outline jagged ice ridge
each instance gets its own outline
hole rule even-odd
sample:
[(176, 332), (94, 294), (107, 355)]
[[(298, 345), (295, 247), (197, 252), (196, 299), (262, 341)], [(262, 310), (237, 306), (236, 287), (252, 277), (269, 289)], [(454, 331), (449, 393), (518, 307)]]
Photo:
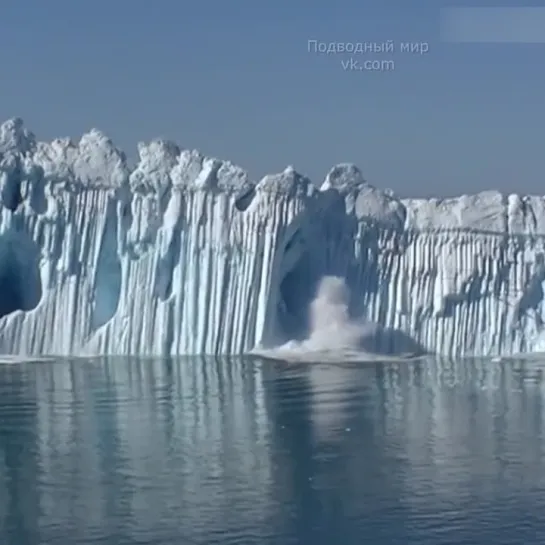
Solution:
[(344, 277), (351, 293), (351, 312), (381, 326), (372, 350), (390, 354), (416, 347), (449, 356), (508, 354), (539, 351), (544, 347), (545, 201), (543, 197), (508, 195), (493, 191), (451, 199), (400, 199), (365, 182), (360, 171), (352, 164), (336, 165), (319, 188), (291, 168), (253, 183), (241, 168), (161, 140), (138, 146), (139, 162), (131, 169), (123, 155), (102, 132), (93, 129), (76, 144), (67, 138), (40, 143), (17, 117), (0, 125), (0, 352), (15, 354), (128, 354), (157, 355), (242, 353), (258, 345), (273, 345), (304, 336), (308, 330), (308, 309), (318, 282), (325, 274)]

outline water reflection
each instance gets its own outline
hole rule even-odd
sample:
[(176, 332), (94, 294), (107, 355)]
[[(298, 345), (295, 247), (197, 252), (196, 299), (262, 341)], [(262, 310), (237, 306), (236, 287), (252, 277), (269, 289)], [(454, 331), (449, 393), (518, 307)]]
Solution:
[(291, 367), (276, 364), (277, 383), (299, 381), (292, 394), (286, 387), (278, 387), (274, 394), (278, 412), (290, 414), (304, 396), (305, 429), (292, 431), (291, 447), (280, 464), (293, 467), (293, 474), (304, 475), (308, 482), (297, 485), (305, 492), (305, 501), (293, 506), (300, 515), (294, 519), (306, 526), (305, 538), (317, 543), (331, 543), (333, 538), (346, 542), (358, 535), (366, 535), (385, 542), (452, 543), (455, 530), (457, 543), (539, 543), (545, 541), (545, 519), (541, 513), (545, 494), (545, 451), (543, 439), (543, 377), (540, 364), (514, 359), (500, 364), (481, 360), (453, 361), (432, 359), (411, 364), (379, 363), (368, 365), (314, 365)]
[(404, 471), (405, 501), (415, 510), (423, 512), (425, 506), (439, 508), (447, 506), (461, 512), (475, 506), (475, 498), (482, 502), (491, 501), (514, 494), (527, 500), (535, 494), (545, 492), (543, 417), (543, 399), (544, 385), (541, 367), (524, 360), (512, 360), (498, 364), (477, 360), (456, 364), (446, 361), (406, 368), (401, 370), (392, 368), (384, 370), (383, 406), (385, 437), (389, 447), (403, 454), (411, 470)]
[(0, 367), (0, 542), (9, 544), (10, 540), (2, 539), (2, 530), (18, 536), (18, 543), (38, 543), (39, 496), (37, 483), (40, 478), (40, 464), (36, 441), (36, 415), (37, 407), (32, 382), (28, 381), (26, 375), (17, 368), (13, 369)]
[[(406, 535), (403, 518), (396, 518), (402, 492), (398, 475), (391, 470), (388, 452), (384, 450), (381, 438), (381, 422), (377, 415), (381, 408), (378, 404), (377, 369), (374, 365), (336, 364), (284, 365), (280, 363), (268, 366), (266, 394), (271, 397), (270, 413), (275, 415), (277, 444), (273, 450), (277, 460), (274, 467), (282, 467), (285, 475), (283, 485), (274, 487), (281, 498), (278, 502), (284, 510), (282, 521), (285, 536), (296, 536), (296, 543), (361, 543), (362, 536), (374, 541), (394, 542)], [(289, 446), (280, 449), (282, 441)]]
[(118, 358), (0, 366), (0, 542), (5, 543), (151, 543), (360, 543), (365, 540), (440, 545), (444, 543), (545, 543), (545, 452), (543, 428), (543, 377), (539, 364), (513, 359), (500, 364), (476, 360), (457, 362), (431, 360), (408, 364), (331, 364), (297, 365), (251, 359), (204, 358), (180, 360), (127, 359)]
[[(135, 359), (108, 359), (97, 361), (77, 361), (54, 364), (1, 368), (2, 429), (10, 411), (17, 415), (27, 402), (23, 398), (32, 399), (34, 424), (18, 421), (17, 435), (33, 434), (34, 445), (28, 448), (38, 454), (39, 475), (27, 475), (29, 462), (9, 453), (15, 448), (13, 439), (2, 436), (4, 458), (14, 474), (10, 481), (21, 487), (33, 477), (33, 487), (40, 490), (40, 514), (34, 516), (42, 530), (42, 539), (50, 543), (87, 542), (106, 534), (117, 544), (153, 536), (156, 543), (171, 536), (184, 537), (184, 531), (190, 532), (193, 538), (233, 530), (234, 535), (248, 527), (258, 527), (266, 507), (267, 491), (271, 478), (267, 441), (267, 421), (263, 406), (262, 384), (257, 368), (246, 369), (240, 360), (163, 361)], [(33, 390), (22, 395), (5, 378), (9, 375), (20, 376), (23, 372)], [(12, 502), (27, 509), (28, 490), (23, 498), (8, 490)], [(188, 516), (192, 517), (190, 527), (181, 521)], [(240, 488), (246, 490), (243, 495), (235, 493)]]

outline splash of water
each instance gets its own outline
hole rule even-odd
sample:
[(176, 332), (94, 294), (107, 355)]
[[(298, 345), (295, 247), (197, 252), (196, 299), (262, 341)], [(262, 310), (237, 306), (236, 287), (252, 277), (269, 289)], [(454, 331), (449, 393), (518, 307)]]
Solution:
[[(290, 361), (370, 361), (385, 360), (386, 353), (376, 350), (384, 338), (384, 331), (376, 324), (360, 319), (351, 318), (349, 312), (349, 302), (350, 296), (348, 288), (343, 278), (332, 276), (324, 276), (319, 284), (315, 297), (310, 305), (309, 312), (310, 331), (308, 338), (302, 341), (291, 341), (272, 349), (255, 349), (252, 353), (275, 359), (280, 359)], [(402, 350), (387, 354), (388, 359), (405, 359), (417, 354)]]

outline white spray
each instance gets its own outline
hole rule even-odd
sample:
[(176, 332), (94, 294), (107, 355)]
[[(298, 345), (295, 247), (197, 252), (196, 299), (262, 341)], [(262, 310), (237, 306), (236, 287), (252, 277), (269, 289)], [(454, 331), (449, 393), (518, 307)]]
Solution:
[(361, 319), (352, 319), (349, 314), (349, 291), (343, 278), (332, 276), (325, 276), (319, 283), (315, 298), (310, 305), (309, 312), (309, 321), (310, 329), (308, 338), (302, 341), (290, 341), (272, 350), (253, 350), (258, 354), (275, 359), (319, 361), (359, 361), (384, 359), (384, 355), (380, 356), (377, 349), (380, 343), (382, 330), (378, 325)]

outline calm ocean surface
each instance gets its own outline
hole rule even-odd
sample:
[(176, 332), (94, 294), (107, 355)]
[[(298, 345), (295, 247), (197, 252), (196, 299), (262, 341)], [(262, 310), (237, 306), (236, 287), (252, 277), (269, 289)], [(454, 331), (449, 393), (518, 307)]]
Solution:
[(513, 360), (500, 363), (428, 361), (401, 364), (297, 365), (253, 359), (190, 359), (173, 360), (113, 359), (0, 365), (0, 541), (1, 545), (148, 544), (279, 544), (522, 545), (545, 544), (545, 495), (544, 384), (540, 362)]

